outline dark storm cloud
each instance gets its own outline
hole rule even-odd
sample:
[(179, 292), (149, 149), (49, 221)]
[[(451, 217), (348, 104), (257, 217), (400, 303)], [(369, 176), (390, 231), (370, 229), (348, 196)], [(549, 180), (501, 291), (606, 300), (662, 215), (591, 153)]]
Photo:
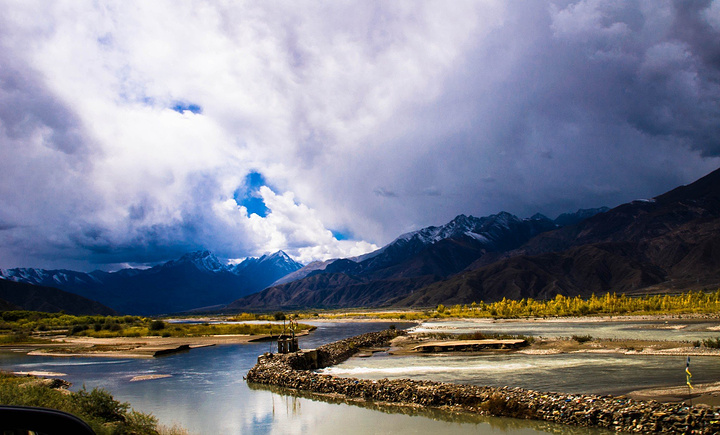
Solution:
[(66, 154), (79, 154), (88, 152), (82, 126), (74, 112), (59, 100), (46, 88), (38, 74), (12, 57), (12, 53), (6, 52), (2, 55), (0, 69), (0, 117), (5, 135), (10, 139), (17, 140), (26, 140), (40, 130), (47, 130), (50, 135), (45, 142), (47, 146)]
[(373, 190), (373, 193), (377, 196), (387, 198), (395, 198), (399, 196), (396, 192), (393, 191), (383, 187), (378, 187)]
[(17, 225), (0, 221), (0, 231), (3, 231), (12, 229), (17, 227)]
[(709, 69), (708, 73), (714, 76), (714, 80), (718, 80), (718, 70), (720, 70), (720, 33), (709, 20), (714, 15), (716, 20), (720, 19), (718, 12), (711, 9), (713, 0), (676, 0), (673, 2), (675, 13), (675, 17), (671, 34), (678, 39), (683, 41), (691, 47), (693, 52), (701, 58), (703, 63)]
[[(716, 59), (718, 31), (706, 22), (708, 3), (685, 10), (682, 4), (583, 1), (553, 5), (536, 2), (510, 5), (504, 24), (478, 41), (465, 57), (462, 65), (445, 79), (445, 91), (435, 105), (424, 108), (417, 119), (423, 129), (402, 139), (409, 144), (433, 141), (443, 145), (437, 151), (416, 159), (428, 184), (434, 184), (456, 201), (447, 206), (430, 211), (445, 214), (434, 218), (437, 224), (460, 212), (490, 214), (503, 209), (528, 216), (539, 210), (551, 215), (578, 208), (617, 204), (639, 197), (651, 196), (692, 180), (714, 169), (720, 161), (706, 158), (720, 156), (720, 92)], [(395, 183), (385, 183), (393, 191), (405, 191), (418, 179), (399, 172)]]
[[(720, 5), (707, 1), (587, 1), (455, 2), (453, 8), (433, 2), (376, 2), (305, 4), (263, 2), (220, 6), (188, 2), (170, 7), (160, 2), (45, 8), (19, 1), (0, 13), (0, 256), (9, 262), (0, 266), (37, 265), (33, 259), (109, 264), (156, 262), (175, 257), (190, 249), (209, 248), (221, 256), (236, 258), (289, 247), (306, 261), (362, 253), (388, 241), (411, 229), (444, 223), (458, 214), (488, 215), (504, 210), (526, 217), (538, 212), (548, 215), (653, 196), (702, 176), (720, 165)], [(339, 242), (328, 228), (339, 228), (361, 240)]]
[(86, 176), (93, 166), (92, 158), (96, 155), (83, 125), (75, 111), (60, 99), (46, 84), (43, 76), (27, 64), (16, 50), (7, 46), (6, 35), (0, 31), (0, 82), (0, 193), (0, 217), (2, 221), (3, 237), (0, 241), (0, 256), (7, 259), (67, 256), (68, 260), (80, 255), (71, 233), (82, 225), (83, 218), (95, 204), (94, 195), (88, 193), (89, 182)]

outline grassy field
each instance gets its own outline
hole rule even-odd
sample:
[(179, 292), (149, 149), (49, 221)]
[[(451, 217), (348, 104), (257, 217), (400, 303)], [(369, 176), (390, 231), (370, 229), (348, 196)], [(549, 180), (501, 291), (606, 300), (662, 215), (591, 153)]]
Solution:
[[(283, 332), (283, 326), (271, 323), (251, 324), (220, 324), (202, 323), (196, 324), (176, 323), (136, 316), (75, 316), (58, 313), (46, 313), (26, 311), (8, 311), (0, 313), (0, 344), (39, 343), (47, 342), (49, 337), (61, 335), (94, 337), (99, 338), (156, 336), (167, 337), (191, 337), (215, 335), (277, 335)], [(296, 332), (311, 330), (315, 327), (299, 324), (296, 328)]]

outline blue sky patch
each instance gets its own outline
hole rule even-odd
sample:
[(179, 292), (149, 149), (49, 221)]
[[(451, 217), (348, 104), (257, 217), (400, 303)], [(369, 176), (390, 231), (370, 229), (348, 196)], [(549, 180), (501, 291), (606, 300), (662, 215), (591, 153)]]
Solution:
[(266, 217), (270, 211), (265, 204), (259, 192), (259, 187), (266, 185), (266, 182), (264, 178), (260, 173), (253, 171), (247, 175), (245, 180), (246, 190), (237, 189), (234, 194), (235, 201), (240, 205), (246, 207), (248, 214), (256, 214), (262, 217)]
[(350, 239), (350, 235), (347, 233), (342, 232), (335, 230), (331, 230), (331, 232), (334, 238), (339, 241), (342, 240), (346, 240)]
[(188, 111), (195, 114), (202, 114), (202, 107), (196, 104), (192, 103), (181, 102), (177, 102), (170, 108), (178, 113), (182, 113)]

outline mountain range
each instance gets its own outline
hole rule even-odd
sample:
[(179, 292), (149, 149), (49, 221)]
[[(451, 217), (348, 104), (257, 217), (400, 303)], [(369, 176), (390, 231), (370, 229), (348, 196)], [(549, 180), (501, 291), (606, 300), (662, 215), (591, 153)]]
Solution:
[(296, 280), (277, 285), (235, 301), (227, 306), (228, 310), (252, 310), (361, 307), (424, 307), (498, 300), (504, 298), (551, 298), (558, 294), (587, 296), (609, 292), (634, 294), (718, 287), (720, 283), (720, 169), (691, 184), (680, 187), (649, 200), (638, 200), (610, 209), (581, 210), (572, 215), (562, 215), (553, 222), (540, 214), (528, 219), (520, 219), (505, 212), (479, 219), (462, 215), (444, 226), (428, 228), (401, 236), (378, 251), (353, 259), (343, 259), (315, 266), (303, 277), (303, 269), (294, 273)]
[(208, 251), (197, 251), (185, 255), (178, 259), (147, 269), (125, 269), (114, 272), (94, 271), (89, 273), (66, 270), (53, 270), (20, 268), (0, 270), (0, 279), (64, 290), (104, 304), (121, 313), (148, 315), (182, 312), (201, 307), (221, 306), (240, 297), (261, 290), (283, 276), (303, 267), (282, 251), (257, 258), (249, 258), (236, 265), (226, 265), (220, 262), (216, 256)]
[[(359, 257), (312, 264), (293, 273), (291, 282), (286, 277), (264, 291), (243, 298), (228, 305), (225, 309), (232, 311), (268, 309), (297, 309), (309, 307), (321, 308), (374, 307), (391, 305), (428, 285), (445, 279), (464, 270), (480, 258), (496, 255), (518, 248), (537, 235), (558, 228), (558, 224), (540, 213), (524, 220), (506, 212), (496, 214), (479, 218), (471, 216), (460, 215), (445, 225), (429, 227), (402, 235), (381, 249)], [(578, 210), (575, 215), (588, 216), (601, 213), (604, 209)], [(564, 214), (563, 219), (572, 219), (571, 214)]]
[[(327, 308), (371, 307), (427, 307), (499, 300), (505, 297), (547, 299), (559, 294), (587, 296), (609, 292), (639, 294), (717, 287), (720, 283), (720, 169), (695, 182), (650, 199), (633, 201), (614, 208), (585, 209), (563, 214), (554, 220), (538, 214), (524, 220), (506, 212), (483, 217), (460, 215), (444, 225), (428, 227), (402, 235), (376, 251), (357, 257), (315, 262), (303, 267), (281, 251), (258, 258), (249, 258), (236, 265), (224, 265), (209, 251), (198, 251), (149, 269), (125, 269), (115, 272), (96, 271), (88, 273), (65, 270), (19, 269), (0, 270), (0, 284), (4, 280), (61, 289), (101, 303), (119, 312), (147, 315), (195, 310), (232, 312)], [(0, 307), (23, 306), (14, 299), (0, 296)]]

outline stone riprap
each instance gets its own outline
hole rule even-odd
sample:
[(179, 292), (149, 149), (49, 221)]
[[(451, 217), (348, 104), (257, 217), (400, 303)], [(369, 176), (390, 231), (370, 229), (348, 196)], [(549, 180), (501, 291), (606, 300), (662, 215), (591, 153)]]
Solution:
[(362, 348), (382, 346), (404, 331), (387, 330), (380, 332), (365, 334), (319, 347), (314, 353), (301, 352), (283, 355), (263, 354), (258, 359), (258, 363), (248, 372), (246, 379), (250, 382), (273, 385), (321, 394), (399, 405), (434, 407), (448, 410), (498, 416), (535, 419), (571, 425), (605, 427), (616, 431), (641, 433), (654, 432), (692, 434), (720, 434), (720, 408), (699, 405), (691, 407), (681, 404), (665, 404), (654, 401), (638, 401), (621, 397), (573, 394), (545, 393), (518, 388), (478, 386), (406, 379), (376, 380), (337, 377), (315, 373), (313, 369), (326, 367), (343, 362)]

